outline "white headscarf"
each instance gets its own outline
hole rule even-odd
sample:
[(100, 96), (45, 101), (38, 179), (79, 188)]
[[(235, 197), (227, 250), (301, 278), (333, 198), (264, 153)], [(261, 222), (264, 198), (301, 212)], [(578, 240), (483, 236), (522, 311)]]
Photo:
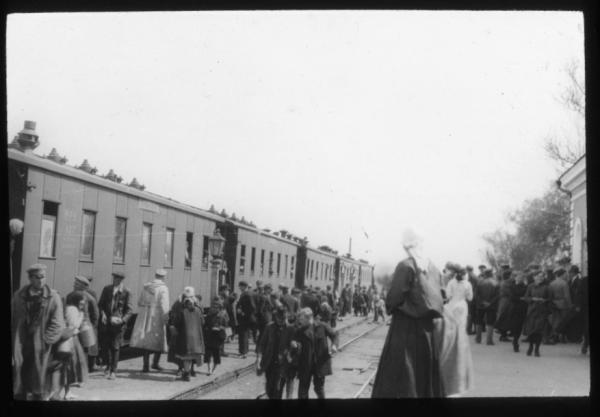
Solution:
[(402, 244), (404, 248), (408, 255), (414, 259), (416, 264), (418, 268), (424, 271), (427, 271), (429, 264), (429, 260), (423, 256), (423, 239), (410, 228), (404, 230), (402, 237)]

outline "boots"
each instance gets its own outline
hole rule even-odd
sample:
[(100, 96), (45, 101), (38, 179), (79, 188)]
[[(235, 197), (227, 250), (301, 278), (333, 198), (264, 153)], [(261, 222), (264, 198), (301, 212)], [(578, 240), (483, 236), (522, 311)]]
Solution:
[(155, 352), (153, 356), (153, 360), (152, 369), (159, 371), (162, 371), (163, 369), (163, 368), (159, 366), (159, 362), (161, 354), (160, 352)]
[(486, 345), (494, 345), (493, 338), (493, 330), (494, 330), (492, 326), (487, 326), (486, 331)]
[(540, 345), (538, 342), (535, 346), (534, 354), (536, 357), (540, 357), (540, 353), (539, 351)]
[(526, 356), (531, 356), (531, 355), (533, 351), (533, 343), (530, 342), (529, 347), (526, 354), (528, 355)]
[(519, 346), (518, 339), (516, 336), (513, 341), (513, 351), (518, 353), (519, 351)]
[(475, 327), (476, 333), (475, 331), (476, 335), (475, 340), (477, 344), (481, 343), (482, 335), (482, 326), (478, 324)]
[(144, 353), (143, 356), (143, 367), (142, 372), (144, 373), (148, 373), (149, 371), (149, 358), (150, 354), (148, 353)]

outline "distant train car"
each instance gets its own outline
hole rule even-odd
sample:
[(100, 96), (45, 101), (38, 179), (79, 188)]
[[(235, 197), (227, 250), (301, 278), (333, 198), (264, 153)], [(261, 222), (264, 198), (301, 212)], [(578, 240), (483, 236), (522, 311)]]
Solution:
[(245, 280), (254, 286), (256, 281), (260, 280), (265, 284), (270, 282), (275, 290), (280, 285), (294, 286), (294, 280), (296, 269), (299, 243), (279, 232), (273, 233), (236, 221), (228, 220), (222, 227), (224, 236), (226, 240), (224, 254), (225, 261), (228, 267), (227, 278), (223, 283), (227, 283), (233, 289), (240, 280)]
[(12, 286), (14, 292), (28, 281), (23, 271), (34, 262), (47, 265), (47, 280), (49, 285), (59, 291), (63, 296), (72, 290), (74, 275), (81, 274), (93, 278), (92, 287), (97, 293), (112, 281), (111, 272), (116, 271), (126, 273), (125, 285), (132, 290), (135, 301), (143, 284), (152, 279), (156, 269), (163, 268), (169, 272), (166, 282), (173, 297), (182, 292), (185, 286), (192, 285), (205, 300), (210, 294), (208, 239), (224, 218), (94, 174), (87, 167), (73, 168), (58, 161), (13, 149), (8, 149), (10, 217), (24, 220), (24, 231), (20, 241), (14, 246)]
[(295, 284), (299, 288), (306, 286), (320, 287), (324, 289), (328, 285), (334, 286), (335, 278), (335, 267), (337, 256), (333, 251), (329, 251), (322, 247), (318, 249), (310, 247), (305, 243), (298, 248), (298, 267)]

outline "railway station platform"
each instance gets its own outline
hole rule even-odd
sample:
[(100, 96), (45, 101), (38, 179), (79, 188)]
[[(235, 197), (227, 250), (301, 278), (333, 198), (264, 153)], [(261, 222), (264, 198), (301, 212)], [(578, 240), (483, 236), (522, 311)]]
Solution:
[[(152, 370), (148, 373), (142, 373), (142, 356), (120, 361), (119, 368), (116, 373), (116, 379), (110, 380), (104, 375), (103, 370), (98, 370), (90, 374), (87, 382), (80, 387), (75, 386), (71, 388), (71, 393), (76, 396), (75, 401), (125, 401), (134, 400), (138, 401), (165, 400), (176, 399), (183, 396), (188, 392), (201, 389), (210, 385), (217, 385), (235, 378), (254, 364), (256, 358), (254, 344), (250, 341), (250, 352), (244, 360), (237, 355), (238, 343), (236, 338), (232, 343), (225, 343), (225, 351), (228, 356), (221, 359), (221, 363), (212, 375), (208, 375), (206, 371), (206, 365), (196, 366), (196, 375), (188, 382), (176, 378), (177, 365), (167, 362), (165, 353), (161, 356), (160, 365), (164, 369), (160, 371)], [(341, 331), (367, 321), (372, 321), (372, 315), (367, 318), (363, 317), (346, 316), (343, 321), (338, 321), (336, 330)]]

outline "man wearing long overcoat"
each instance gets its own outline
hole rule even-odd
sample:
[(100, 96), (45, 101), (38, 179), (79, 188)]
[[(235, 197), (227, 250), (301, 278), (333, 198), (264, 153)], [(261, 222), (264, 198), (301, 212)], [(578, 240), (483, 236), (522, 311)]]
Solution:
[(123, 282), (125, 275), (119, 272), (112, 272), (113, 284), (107, 286), (103, 288), (98, 304), (100, 311), (100, 317), (99, 336), (102, 353), (105, 355), (104, 363), (106, 364), (105, 374), (107, 374), (109, 379), (115, 379), (115, 375), (119, 360), (120, 348), (123, 343), (124, 335), (127, 324), (133, 313), (130, 289), (123, 287)]
[(145, 284), (139, 297), (138, 306), (138, 313), (131, 337), (130, 346), (143, 350), (143, 367), (142, 372), (149, 373), (149, 361), (150, 353), (153, 353), (153, 360), (152, 369), (160, 371), (163, 369), (159, 366), (159, 361), (161, 353), (166, 352), (167, 348), (166, 325), (168, 321), (170, 304), (169, 295), (169, 290), (164, 280), (168, 273), (163, 269), (158, 269), (155, 273), (155, 279)]
[(255, 296), (248, 290), (248, 284), (244, 281), (240, 281), (238, 285), (239, 286), (240, 294), (239, 300), (236, 307), (236, 314), (238, 321), (238, 331), (239, 353), (245, 359), (249, 349), (249, 332), (256, 327), (257, 321), (257, 309)]
[(566, 280), (566, 271), (562, 268), (558, 268), (555, 272), (555, 278), (549, 285), (551, 304), (550, 324), (552, 329), (551, 338), (553, 342), (558, 342), (560, 338), (564, 342), (564, 334), (560, 333), (559, 328), (567, 316), (572, 306), (572, 303), (569, 286)]
[[(299, 349), (298, 368), (298, 378), (299, 382), (298, 399), (304, 399), (308, 398), (311, 379), (313, 384), (313, 388), (318, 398), (321, 399), (325, 398), (324, 387), (325, 381), (325, 377), (332, 374), (331, 355), (337, 351), (338, 341), (338, 335), (329, 325), (313, 319), (313, 314), (310, 308), (302, 308), (298, 315), (298, 326), (293, 337), (293, 342), (291, 346), (294, 349)], [(330, 339), (332, 345), (330, 350), (327, 338)]]
[(46, 400), (55, 391), (59, 388), (58, 369), (49, 369), (53, 353), (53, 346), (63, 338), (70, 337), (66, 334), (62, 302), (58, 293), (46, 284), (45, 265), (36, 264), (27, 269), (30, 283), (15, 293), (11, 303), (12, 323), (12, 342), (13, 392), (15, 399), (27, 400), (29, 394), (33, 400)]

